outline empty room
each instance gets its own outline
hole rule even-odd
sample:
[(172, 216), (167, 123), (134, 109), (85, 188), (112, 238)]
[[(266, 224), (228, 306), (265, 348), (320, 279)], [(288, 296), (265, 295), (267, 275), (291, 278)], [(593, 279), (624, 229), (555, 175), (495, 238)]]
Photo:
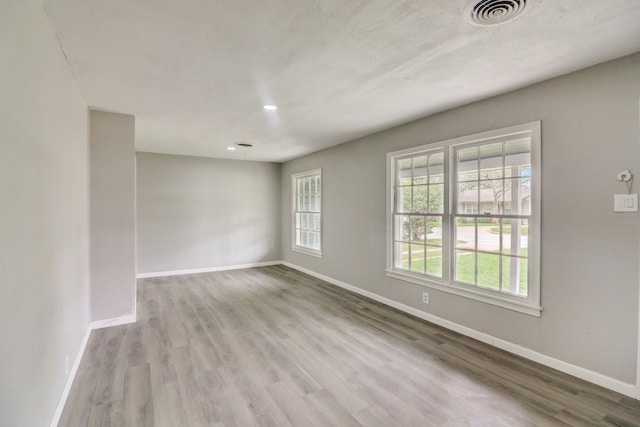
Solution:
[(252, 0), (0, 0), (0, 338), (0, 427), (146, 426), (305, 426), (640, 426), (640, 70), (640, 0), (277, 0), (269, 3)]

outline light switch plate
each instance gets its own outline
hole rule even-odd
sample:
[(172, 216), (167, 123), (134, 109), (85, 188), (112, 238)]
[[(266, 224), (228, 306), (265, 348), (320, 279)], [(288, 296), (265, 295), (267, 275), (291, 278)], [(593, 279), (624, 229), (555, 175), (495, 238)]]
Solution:
[(638, 212), (638, 194), (614, 194), (614, 212)]

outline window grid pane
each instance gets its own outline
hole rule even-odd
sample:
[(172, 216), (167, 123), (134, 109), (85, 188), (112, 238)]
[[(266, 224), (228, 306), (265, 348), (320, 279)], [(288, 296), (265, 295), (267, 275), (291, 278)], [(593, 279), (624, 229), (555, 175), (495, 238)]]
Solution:
[[(452, 293), (486, 301), (493, 296), (496, 305), (535, 315), (540, 314), (539, 262), (540, 208), (537, 203), (540, 199), (539, 178), (536, 174), (540, 169), (540, 123), (535, 122), (417, 147), (388, 154), (392, 174), (388, 178), (388, 193), (392, 198), (389, 204), (389, 275), (400, 279), (406, 274), (408, 282), (421, 283), (422, 278), (436, 277), (442, 280), (424, 280), (425, 285), (446, 291), (449, 286)], [(529, 242), (529, 226), (536, 240)]]
[(410, 157), (400, 158), (395, 161), (395, 172), (393, 236), (395, 242), (393, 248), (394, 268), (410, 271), (416, 273), (442, 277), (442, 215), (444, 211), (444, 151), (428, 153), (421, 153)]
[(438, 277), (442, 277), (442, 215), (403, 215), (394, 215), (394, 267), (405, 270)]
[(294, 226), (295, 234), (294, 245), (303, 248), (319, 251), (321, 250), (321, 179), (320, 172), (310, 175), (295, 177), (294, 187), (296, 191), (294, 197)]
[(456, 281), (496, 291), (524, 297), (528, 296), (528, 217), (531, 213), (531, 173), (530, 138), (521, 138), (516, 140), (490, 143), (456, 149), (457, 202), (455, 206), (455, 218), (456, 254), (454, 264), (454, 276)]

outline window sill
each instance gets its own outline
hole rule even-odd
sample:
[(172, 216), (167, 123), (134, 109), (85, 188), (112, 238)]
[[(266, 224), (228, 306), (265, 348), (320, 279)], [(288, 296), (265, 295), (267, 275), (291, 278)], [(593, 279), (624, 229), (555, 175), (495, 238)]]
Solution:
[(482, 302), (536, 317), (540, 317), (543, 309), (538, 305), (527, 304), (527, 302), (517, 301), (502, 295), (497, 295), (477, 289), (469, 288), (454, 284), (448, 284), (443, 281), (441, 282), (436, 281), (406, 273), (393, 270), (387, 270), (387, 276), (397, 279), (434, 289)]
[(315, 250), (307, 248), (297, 246), (293, 246), (291, 247), (292, 251), (312, 256), (318, 258), (322, 258), (323, 256), (322, 252), (320, 251)]

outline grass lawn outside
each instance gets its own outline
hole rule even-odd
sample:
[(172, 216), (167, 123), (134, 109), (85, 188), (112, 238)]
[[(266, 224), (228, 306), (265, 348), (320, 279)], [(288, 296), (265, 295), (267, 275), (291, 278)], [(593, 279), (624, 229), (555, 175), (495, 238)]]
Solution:
[[(511, 227), (509, 226), (503, 226), (503, 234), (511, 234)], [(498, 227), (490, 227), (490, 232), (498, 234), (499, 232), (500, 234), (500, 228)], [(528, 228), (527, 226), (523, 226), (522, 228), (521, 226), (521, 234), (524, 235), (528, 235)]]
[[(502, 270), (503, 292), (509, 293), (509, 279), (511, 266), (519, 261), (520, 265), (519, 284), (519, 295), (526, 296), (528, 287), (528, 268), (527, 249), (522, 249), (521, 257), (515, 257), (504, 255), (478, 252), (478, 275), (476, 283), (475, 276), (475, 257), (473, 251), (457, 250), (456, 280), (478, 286), (500, 291), (500, 268), (502, 263)], [(442, 263), (441, 248), (437, 247), (427, 248), (426, 259), (427, 260), (426, 273), (442, 278)], [(409, 256), (408, 251), (403, 251), (403, 268), (420, 273), (425, 273), (425, 266), (424, 251), (416, 251), (414, 245), (414, 257), (411, 261), (411, 265), (409, 268)]]
[[(499, 254), (479, 253), (477, 255), (478, 262), (477, 283), (478, 286), (500, 291), (500, 263), (502, 263), (502, 272), (503, 292), (512, 293), (508, 291), (511, 266), (519, 261), (520, 265), (520, 270), (518, 283), (519, 289), (519, 295), (526, 296), (528, 287), (527, 279), (528, 277), (528, 259), (519, 257), (501, 256)], [(463, 251), (458, 251), (457, 256), (456, 280), (472, 284), (476, 284), (475, 277), (475, 258), (473, 252)]]

